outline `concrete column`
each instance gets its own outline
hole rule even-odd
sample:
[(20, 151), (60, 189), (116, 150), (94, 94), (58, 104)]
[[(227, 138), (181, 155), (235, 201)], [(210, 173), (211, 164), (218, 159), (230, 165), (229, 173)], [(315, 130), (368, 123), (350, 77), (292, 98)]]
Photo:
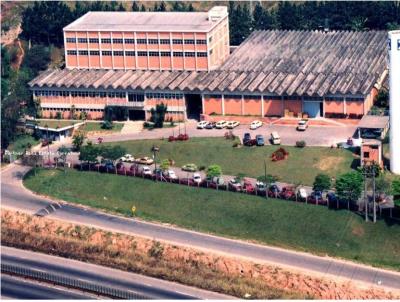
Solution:
[(222, 115), (225, 115), (225, 105), (224, 100), (224, 96), (222, 93), (221, 97), (222, 109)]
[(99, 46), (99, 51), (100, 63), (100, 67), (103, 68), (102, 59), (102, 46), (100, 32), (98, 32)]
[(90, 61), (90, 50), (89, 43), (89, 39), (88, 30), (86, 33), (87, 43), (88, 59), (88, 66), (89, 70), (91, 68)]
[(242, 95), (241, 102), (241, 115), (244, 115), (244, 95)]
[(204, 94), (201, 94), (202, 106), (202, 114), (205, 114), (205, 110), (204, 112), (205, 108)]
[[(123, 48), (123, 57), (124, 69), (126, 72), (127, 67), (126, 69), (126, 63), (125, 48), (125, 39), (124, 32), (122, 32)], [(128, 118), (129, 120), (129, 117)]]
[(261, 97), (261, 117), (264, 117), (264, 99), (262, 94)]
[(138, 69), (138, 60), (137, 45), (137, 36), (135, 31), (134, 34), (134, 42), (135, 48), (134, 46), (135, 56), (135, 69)]
[(114, 69), (114, 56), (113, 52), (114, 54), (113, 49), (113, 39), (112, 32), (110, 32), (111, 42), (111, 49), (112, 65), (112, 69)]
[(343, 113), (346, 114), (347, 114), (347, 110), (346, 97), (344, 97), (343, 100)]

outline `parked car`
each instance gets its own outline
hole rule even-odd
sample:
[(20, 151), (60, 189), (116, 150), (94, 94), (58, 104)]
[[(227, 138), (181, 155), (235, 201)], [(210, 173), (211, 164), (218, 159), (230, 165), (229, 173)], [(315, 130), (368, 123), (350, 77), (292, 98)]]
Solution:
[(190, 172), (194, 172), (198, 170), (198, 168), (195, 164), (191, 163), (187, 164), (183, 166), (182, 165), (182, 170), (185, 171)]
[(301, 119), (298, 123), (297, 128), (295, 128), (299, 131), (305, 131), (308, 127), (308, 120), (304, 119)]
[(41, 146), (43, 147), (47, 146), (53, 143), (49, 140), (45, 139), (43, 141), (42, 139)]
[(216, 122), (208, 122), (208, 124), (204, 127), (207, 129), (212, 129), (216, 127)]
[(136, 159), (134, 162), (139, 164), (150, 165), (154, 163), (154, 160), (152, 158), (146, 157), (143, 157)]
[(152, 173), (151, 169), (147, 166), (143, 166), (142, 169), (143, 176), (144, 175), (152, 175)]
[(168, 170), (164, 172), (164, 175), (169, 178), (172, 179), (176, 179), (178, 178), (175, 172), (176, 171), (170, 170)]
[(227, 121), (223, 120), (219, 121), (216, 123), (216, 124), (215, 128), (220, 129), (222, 129), (226, 127), (227, 125)]
[(197, 123), (197, 129), (203, 129), (207, 126), (209, 122), (207, 121), (201, 121)]
[(332, 206), (333, 206), (337, 207), (338, 205), (339, 200), (337, 196), (332, 192), (328, 192), (326, 196), (326, 198), (329, 203), (330, 208)]
[(244, 133), (243, 140), (243, 144), (244, 144), (248, 141), (252, 139), (251, 136), (251, 134), (249, 133)]
[(259, 146), (263, 146), (265, 145), (264, 138), (262, 135), (256, 135), (256, 145)]
[(283, 187), (279, 195), (280, 198), (288, 200), (294, 200), (296, 195), (294, 189), (291, 187)]
[(244, 192), (249, 193), (251, 194), (255, 192), (255, 187), (251, 182), (250, 180), (245, 178), (243, 181), (243, 190)]
[(233, 179), (231, 179), (228, 183), (228, 188), (233, 191), (240, 192), (242, 191), (242, 187), (241, 183), (236, 180), (234, 177)]
[(135, 159), (131, 154), (125, 154), (120, 160), (124, 162), (128, 162), (132, 163), (136, 160)]
[(256, 190), (259, 192), (265, 192), (266, 190), (266, 184), (263, 182), (257, 181), (256, 184)]
[(271, 133), (270, 140), (271, 144), (276, 145), (280, 145), (281, 143), (281, 139), (278, 133), (278, 132), (275, 131)]
[(280, 194), (281, 192), (279, 188), (276, 184), (271, 184), (268, 189), (268, 195), (269, 197), (278, 198), (280, 197)]
[(200, 184), (202, 181), (202, 179), (200, 173), (194, 173), (192, 178), (193, 180), (196, 184)]
[(232, 129), (240, 125), (240, 122), (236, 121), (229, 121), (228, 120), (227, 125), (226, 127), (229, 129)]
[(326, 198), (325, 200), (321, 191), (313, 191), (308, 199), (308, 201), (309, 203), (325, 205), (327, 203)]
[(306, 200), (308, 196), (308, 195), (305, 188), (299, 188), (298, 192), (297, 196), (298, 194), (298, 198), (300, 198), (302, 200)]
[(250, 124), (250, 129), (253, 130), (257, 129), (263, 125), (262, 121), (256, 120), (254, 121)]

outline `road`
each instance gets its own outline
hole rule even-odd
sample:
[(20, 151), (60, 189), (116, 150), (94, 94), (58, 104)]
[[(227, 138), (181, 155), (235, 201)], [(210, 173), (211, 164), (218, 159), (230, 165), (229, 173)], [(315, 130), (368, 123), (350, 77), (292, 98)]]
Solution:
[(117, 289), (133, 292), (152, 299), (217, 299), (232, 299), (233, 297), (203, 290), (196, 288), (158, 279), (114, 269), (74, 260), (8, 247), (3, 246), (1, 258), (2, 263), (20, 266), (52, 274), (56, 274), (69, 278), (88, 282)]
[(22, 299), (26, 300), (31, 299), (38, 299), (42, 300), (55, 299), (59, 300), (76, 299), (82, 300), (87, 299), (95, 299), (95, 296), (59, 287), (53, 287), (46, 284), (24, 279), (2, 274), (1, 279), (1, 299)]
[[(263, 261), (273, 264), (298, 270), (303, 270), (325, 276), (363, 282), (378, 287), (400, 289), (400, 273), (357, 264), (328, 257), (315, 256), (310, 254), (250, 243), (210, 235), (173, 227), (166, 225), (153, 223), (107, 214), (99, 211), (62, 202), (61, 207), (55, 205), (56, 210), (51, 212), (49, 216), (57, 219), (123, 233), (137, 235), (171, 243), (188, 246), (218, 253), (224, 253), (236, 257), (242, 257), (252, 260)], [(52, 200), (37, 196), (23, 188), (21, 178), (28, 168), (20, 166), (11, 166), (2, 171), (2, 206), (25, 211), (31, 213), (35, 213), (50, 204), (55, 204)]]

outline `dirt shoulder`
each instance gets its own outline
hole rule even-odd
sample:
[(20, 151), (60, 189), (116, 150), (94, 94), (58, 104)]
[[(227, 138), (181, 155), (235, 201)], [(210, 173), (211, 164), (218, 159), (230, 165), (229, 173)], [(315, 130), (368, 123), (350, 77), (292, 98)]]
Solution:
[(79, 225), (65, 223), (47, 218), (39, 218), (13, 211), (1, 209), (2, 244), (71, 258), (173, 281), (239, 297), (247, 297), (263, 299), (302, 299), (306, 298), (329, 299), (400, 299), (400, 292), (392, 292), (374, 288), (366, 288), (359, 284), (342, 281), (334, 281), (314, 276), (291, 271), (287, 269), (263, 263), (257, 263), (250, 261), (160, 242), (141, 237), (109, 232)]

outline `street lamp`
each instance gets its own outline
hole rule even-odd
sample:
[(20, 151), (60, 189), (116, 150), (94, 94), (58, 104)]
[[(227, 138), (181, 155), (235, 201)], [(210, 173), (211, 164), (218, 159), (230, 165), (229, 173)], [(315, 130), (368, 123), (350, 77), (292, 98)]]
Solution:
[(154, 145), (153, 145), (151, 149), (152, 153), (153, 151), (154, 168), (156, 174), (155, 181), (157, 181), (157, 173), (156, 168), (157, 170), (156, 161), (156, 155), (160, 148)]
[(48, 164), (50, 164), (50, 149), (49, 145), (50, 147), (49, 136), (49, 127), (47, 123), (45, 126), (45, 127), (47, 130), (47, 141), (48, 157)]

